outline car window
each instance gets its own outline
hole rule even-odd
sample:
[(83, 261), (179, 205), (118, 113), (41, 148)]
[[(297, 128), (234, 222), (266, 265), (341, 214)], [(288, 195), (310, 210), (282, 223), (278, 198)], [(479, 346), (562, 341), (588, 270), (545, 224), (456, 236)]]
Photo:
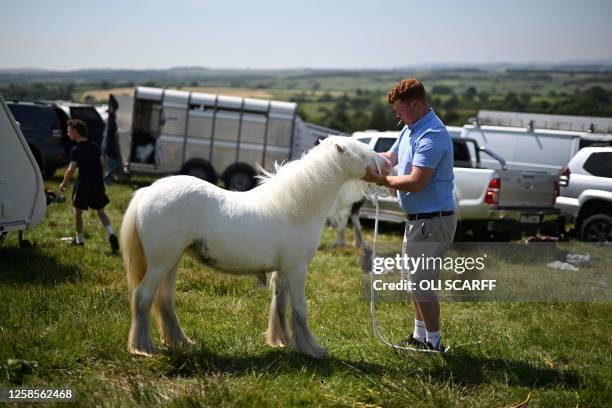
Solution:
[(586, 171), (595, 176), (602, 177), (612, 178), (612, 152), (601, 152), (599, 153), (593, 153), (586, 161), (583, 166)]
[(465, 142), (457, 141), (453, 141), (453, 149), (454, 167), (466, 167), (470, 168), (474, 166), (471, 159), (470, 151), (467, 144)]
[(17, 104), (9, 104), (9, 108), (15, 118), (15, 120), (19, 123), (21, 127), (25, 127), (42, 128), (47, 119), (44, 113), (44, 109), (38, 106), (23, 105)]
[(72, 118), (81, 120), (85, 122), (89, 127), (103, 127), (104, 124), (100, 116), (96, 110), (92, 107), (71, 107), (70, 110)]
[(612, 146), (612, 140), (597, 140), (581, 139), (579, 145), (579, 149), (581, 149), (585, 147), (607, 147)]
[(396, 140), (396, 138), (382, 137), (377, 141), (375, 147), (374, 145), (374, 150), (377, 152), (385, 152), (389, 151), (391, 147), (392, 147)]
[(43, 109), (45, 117), (45, 126), (49, 127), (52, 129), (61, 129), (59, 118), (57, 117), (57, 113), (55, 113), (55, 109), (48, 107), (47, 107)]
[(369, 144), (371, 140), (371, 138), (358, 138), (357, 140), (367, 145), (369, 145)]

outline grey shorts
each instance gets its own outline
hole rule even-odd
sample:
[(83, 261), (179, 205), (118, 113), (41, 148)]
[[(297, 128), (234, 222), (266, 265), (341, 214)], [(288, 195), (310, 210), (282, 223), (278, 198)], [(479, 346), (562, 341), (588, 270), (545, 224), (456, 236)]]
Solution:
[[(442, 262), (439, 262), (449, 248), (453, 240), (456, 228), (457, 221), (456, 214), (451, 215), (436, 217), (428, 219), (419, 219), (411, 221), (407, 221), (405, 231), (402, 248), (402, 257), (407, 256), (411, 258), (421, 258), (420, 267), (410, 269), (403, 271), (410, 281), (415, 283), (417, 288), (421, 280), (435, 280), (439, 278)], [(431, 258), (438, 258), (437, 262)]]

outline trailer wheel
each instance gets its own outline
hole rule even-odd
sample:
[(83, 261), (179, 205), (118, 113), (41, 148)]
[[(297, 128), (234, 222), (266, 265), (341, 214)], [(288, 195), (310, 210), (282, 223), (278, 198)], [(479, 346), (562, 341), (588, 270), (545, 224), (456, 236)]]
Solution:
[(240, 191), (247, 191), (251, 189), (255, 186), (255, 180), (254, 173), (252, 170), (242, 167), (240, 167), (233, 170), (227, 174), (224, 178), (225, 184), (225, 188), (229, 190)]
[(180, 173), (184, 175), (188, 175), (199, 178), (205, 181), (207, 181), (215, 185), (217, 181), (217, 176), (212, 167), (208, 163), (204, 162), (197, 161), (186, 164)]
[(582, 241), (591, 242), (612, 242), (612, 217), (605, 214), (595, 214), (583, 221), (580, 231), (580, 236)]

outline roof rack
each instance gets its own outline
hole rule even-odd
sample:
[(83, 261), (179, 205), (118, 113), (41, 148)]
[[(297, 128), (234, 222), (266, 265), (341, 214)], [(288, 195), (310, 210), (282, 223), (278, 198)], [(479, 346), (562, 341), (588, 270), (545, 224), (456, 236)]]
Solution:
[(486, 125), (495, 126), (518, 127), (536, 129), (562, 130), (606, 134), (612, 134), (612, 118), (595, 117), (560, 115), (495, 111), (485, 110), (480, 110), (474, 121), (474, 125)]

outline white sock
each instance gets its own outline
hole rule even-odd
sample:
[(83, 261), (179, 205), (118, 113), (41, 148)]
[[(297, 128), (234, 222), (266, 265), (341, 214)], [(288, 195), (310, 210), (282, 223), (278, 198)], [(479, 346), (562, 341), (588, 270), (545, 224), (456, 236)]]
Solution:
[(106, 231), (109, 236), (113, 234), (113, 232), (112, 225), (110, 224), (105, 226)]
[(79, 243), (84, 243), (84, 238), (82, 233), (77, 233), (76, 236), (76, 242)]
[(414, 326), (413, 337), (418, 340), (421, 341), (425, 341), (426, 337), (426, 330), (424, 321), (419, 320), (415, 319), (414, 322)]
[(441, 335), (439, 330), (433, 332), (427, 331), (426, 334), (426, 342), (427, 342), (434, 346), (434, 347), (437, 346), (440, 340)]

